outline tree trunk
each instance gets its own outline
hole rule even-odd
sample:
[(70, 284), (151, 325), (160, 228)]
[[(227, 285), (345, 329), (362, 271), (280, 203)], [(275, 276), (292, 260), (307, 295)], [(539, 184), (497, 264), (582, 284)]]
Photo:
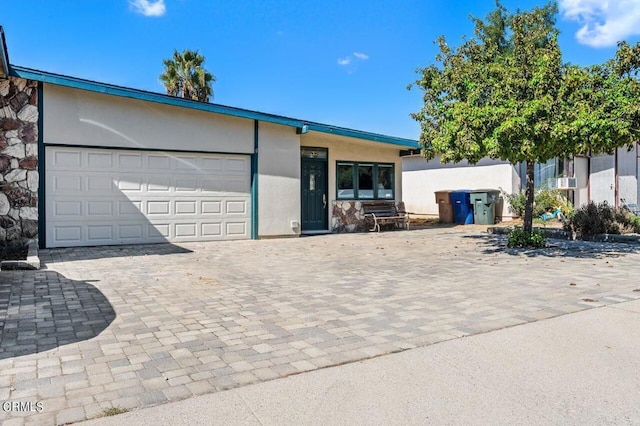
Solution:
[(524, 230), (525, 233), (531, 233), (532, 231), (533, 212), (534, 196), (534, 161), (527, 161), (526, 166), (526, 201), (525, 205)]

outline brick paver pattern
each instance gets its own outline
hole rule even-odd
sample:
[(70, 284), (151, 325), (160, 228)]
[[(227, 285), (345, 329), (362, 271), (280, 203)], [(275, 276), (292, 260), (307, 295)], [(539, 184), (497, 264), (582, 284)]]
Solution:
[(0, 422), (7, 424), (62, 424), (95, 417), (108, 407), (134, 409), (386, 354), (610, 304), (640, 298), (640, 246), (622, 244), (554, 242), (558, 247), (531, 252), (504, 248), (504, 238), (455, 228), (326, 236), (291, 239), (44, 250), (40, 255), (46, 269), (35, 271), (0, 271), (0, 401), (41, 402), (42, 411), (0, 411)]

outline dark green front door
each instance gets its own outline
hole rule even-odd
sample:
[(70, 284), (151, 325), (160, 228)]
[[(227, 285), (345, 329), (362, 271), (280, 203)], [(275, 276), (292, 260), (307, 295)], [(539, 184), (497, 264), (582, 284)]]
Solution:
[(302, 231), (327, 230), (327, 206), (328, 202), (327, 197), (327, 163), (326, 159), (308, 158), (302, 158), (301, 196), (302, 208)]

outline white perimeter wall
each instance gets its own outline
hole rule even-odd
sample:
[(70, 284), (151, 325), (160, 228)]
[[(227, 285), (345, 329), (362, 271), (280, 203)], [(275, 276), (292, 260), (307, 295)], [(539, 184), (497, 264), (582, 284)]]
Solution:
[(301, 222), (300, 191), (300, 138), (294, 128), (259, 122), (259, 141), (258, 169), (259, 197), (259, 217), (258, 231), (259, 237), (293, 235), (299, 234), (301, 228), (292, 228), (291, 221)]
[(621, 148), (617, 150), (618, 180), (618, 202), (623, 199), (630, 204), (638, 204), (638, 179), (637, 160), (638, 154), (636, 145), (630, 152), (625, 148)]
[(588, 164), (589, 160), (587, 157), (580, 157), (576, 156), (574, 159), (574, 175), (576, 178), (576, 183), (577, 187), (574, 193), (574, 205), (576, 208), (588, 203), (589, 191), (588, 187), (589, 181), (589, 177), (588, 172), (589, 168)]
[[(483, 159), (476, 165), (469, 165), (468, 162), (441, 164), (439, 157), (429, 161), (419, 156), (403, 157), (403, 171), (402, 176), (404, 199), (408, 211), (420, 214), (438, 215), (438, 206), (435, 201), (435, 191), (454, 189), (502, 189), (509, 193), (516, 193), (520, 188), (520, 177), (515, 169), (510, 163), (497, 160)], [(496, 215), (505, 219), (510, 219), (513, 215), (508, 209), (508, 205), (505, 201), (502, 205), (502, 211), (496, 211)]]
[(43, 92), (44, 124), (43, 133), (44, 143), (55, 144), (85, 145), (95, 147), (106, 147), (194, 151), (249, 154), (253, 152), (253, 120), (232, 117), (195, 110), (69, 88), (45, 83)]

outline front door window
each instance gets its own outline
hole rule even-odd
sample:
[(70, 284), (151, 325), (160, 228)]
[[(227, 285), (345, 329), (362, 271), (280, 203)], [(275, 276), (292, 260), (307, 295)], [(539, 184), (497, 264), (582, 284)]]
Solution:
[(305, 148), (301, 148), (301, 202), (302, 230), (305, 231), (328, 230), (327, 190), (328, 186), (327, 179), (327, 150), (324, 148)]

